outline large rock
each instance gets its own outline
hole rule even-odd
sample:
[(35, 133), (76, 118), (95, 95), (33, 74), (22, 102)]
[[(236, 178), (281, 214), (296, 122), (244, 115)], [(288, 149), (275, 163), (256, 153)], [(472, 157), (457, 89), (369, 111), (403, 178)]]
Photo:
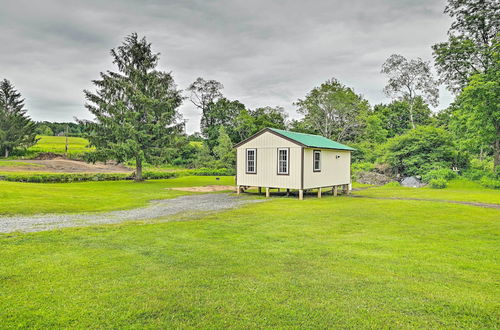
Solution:
[(426, 185), (420, 181), (417, 177), (412, 176), (410, 177), (406, 177), (402, 179), (401, 184), (402, 186), (409, 187), (418, 188)]
[(362, 171), (356, 174), (356, 181), (360, 183), (372, 185), (384, 185), (395, 180), (383, 174), (378, 173), (374, 172)]

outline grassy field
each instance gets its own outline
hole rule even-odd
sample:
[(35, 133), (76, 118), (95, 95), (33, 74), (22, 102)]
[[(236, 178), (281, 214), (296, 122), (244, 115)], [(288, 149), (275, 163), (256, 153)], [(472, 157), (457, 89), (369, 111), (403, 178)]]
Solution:
[(40, 167), (45, 167), (42, 165), (33, 163), (18, 161), (16, 161), (0, 160), (0, 168), (5, 167), (23, 167), (27, 166)]
[(417, 188), (419, 189), (404, 187), (392, 187), (388, 186), (374, 187), (369, 189), (356, 192), (354, 194), (371, 197), (411, 198), (417, 198), (441, 200), (463, 201), (470, 202), (495, 203), (500, 205), (500, 190), (487, 189), (475, 182), (461, 179), (451, 180), (446, 189), (433, 189), (429, 187)]
[(0, 321), (4, 326), (59, 327), (243, 327), (318, 327), (381, 328), (394, 327), (436, 328), (443, 327), (493, 328), (498, 326), (498, 217), (499, 211), (471, 207), (430, 202), (363, 200), (340, 197), (308, 200), (300, 203), (291, 199), (276, 199), (271, 202), (213, 215), (194, 221), (161, 223), (150, 225), (129, 224), (18, 235), (5, 235), (0, 240)]
[[(60, 154), (65, 154), (65, 148), (66, 138), (63, 136), (36, 136), (40, 139), (37, 144), (33, 146), (28, 149), (28, 153), (50, 152)], [(88, 143), (88, 140), (78, 137), (68, 137), (68, 154), (79, 154), (87, 152), (91, 150), (91, 149), (87, 147)]]
[[(171, 217), (172, 221), (147, 224), (136, 222), (26, 234), (0, 234), (0, 323), (3, 327), (132, 328), (260, 328), (264, 327), (311, 328), (499, 328), (499, 255), (500, 211), (472, 206), (423, 201), (385, 200), (326, 196), (322, 199), (310, 198), (300, 202), (292, 198), (273, 198), (267, 202), (195, 218)], [(24, 206), (43, 202), (42, 191), (54, 194), (44, 197), (55, 203), (63, 196), (83, 197), (81, 204), (121, 207), (133, 207), (135, 198), (143, 205), (148, 199), (173, 197), (164, 187), (212, 184), (213, 177), (184, 177), (138, 184), (130, 182), (106, 182), (62, 184), (15, 184), (6, 190), (21, 190), (25, 185)], [(439, 199), (468, 199), (452, 186), (440, 191)], [(387, 195), (405, 193), (406, 189), (385, 187), (360, 191), (355, 194), (383, 191)], [(60, 211), (77, 211), (81, 206), (76, 202), (58, 206)], [(410, 191), (422, 199), (433, 195), (428, 189), (415, 189)], [(497, 199), (498, 192), (485, 190), (483, 196), (487, 202)], [(461, 186), (465, 195), (478, 193), (475, 186)], [(108, 203), (100, 202), (122, 191), (122, 195)], [(10, 204), (8, 208), (23, 211), (22, 205)], [(220, 183), (231, 184), (225, 177)], [(51, 205), (42, 203), (38, 210)], [(7, 186), (0, 186), (1, 195)]]
[(109, 211), (144, 206), (149, 200), (171, 198), (187, 194), (186, 192), (168, 190), (165, 188), (178, 187), (199, 186), (213, 184), (230, 185), (234, 184), (234, 177), (221, 177), (218, 181), (215, 177), (205, 176), (198, 176), (194, 177), (185, 177), (163, 180), (154, 180), (138, 183), (130, 181), (87, 182), (73, 183), (54, 183), (48, 184), (12, 182), (0, 181), (0, 215), (51, 213), (85, 212), (92, 211)]

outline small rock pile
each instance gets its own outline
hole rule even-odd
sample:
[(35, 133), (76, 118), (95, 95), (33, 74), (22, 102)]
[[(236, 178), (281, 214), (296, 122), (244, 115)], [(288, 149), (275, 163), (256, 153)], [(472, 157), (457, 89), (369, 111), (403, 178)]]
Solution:
[(372, 185), (384, 185), (395, 180), (390, 177), (386, 175), (374, 172), (362, 171), (358, 173), (357, 172), (356, 178), (357, 177), (356, 181), (360, 183)]

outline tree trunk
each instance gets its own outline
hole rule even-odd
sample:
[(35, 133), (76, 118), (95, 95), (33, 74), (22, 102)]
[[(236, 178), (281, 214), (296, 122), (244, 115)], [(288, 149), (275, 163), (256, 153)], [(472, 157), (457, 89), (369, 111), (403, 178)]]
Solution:
[(5, 151), (4, 155), (6, 159), (9, 155), (9, 150), (6, 146)]
[(496, 167), (499, 166), (500, 166), (500, 139), (498, 138), (497, 137), (494, 143), (494, 169), (498, 168)]
[(142, 160), (140, 158), (136, 158), (136, 170), (135, 181), (143, 181), (142, 174)]
[(409, 107), (410, 121), (413, 129), (415, 129), (415, 125), (413, 115), (413, 101), (412, 99), (409, 103)]

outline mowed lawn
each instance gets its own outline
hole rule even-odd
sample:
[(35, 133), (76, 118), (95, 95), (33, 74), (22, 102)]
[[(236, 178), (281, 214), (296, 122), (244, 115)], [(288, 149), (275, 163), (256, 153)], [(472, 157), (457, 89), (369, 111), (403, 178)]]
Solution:
[[(499, 227), (500, 210), (437, 202), (365, 199), (340, 196), (300, 201), (290, 198), (274, 198), (269, 201), (194, 219), (170, 218), (177, 221), (144, 224), (139, 222), (24, 234), (0, 234), (0, 323), (3, 327), (132, 328), (220, 328), (224, 327), (245, 328), (279, 327), (300, 328), (499, 328)], [(150, 182), (152, 190), (160, 183)]]
[(370, 197), (410, 198), (415, 198), (441, 200), (475, 202), (500, 204), (500, 190), (488, 189), (475, 182), (462, 179), (456, 179), (449, 182), (447, 189), (433, 189), (427, 186), (422, 188), (395, 187), (385, 186), (377, 187), (355, 192), (355, 194)]
[(167, 188), (213, 185), (234, 185), (234, 177), (196, 176), (187, 176), (173, 179), (159, 180), (152, 180), (139, 183), (131, 181), (87, 182), (71, 183), (55, 183), (43, 184), (0, 181), (0, 215), (51, 213), (66, 213), (108, 211), (145, 206), (150, 200), (171, 198), (188, 194), (188, 192), (169, 190)]

